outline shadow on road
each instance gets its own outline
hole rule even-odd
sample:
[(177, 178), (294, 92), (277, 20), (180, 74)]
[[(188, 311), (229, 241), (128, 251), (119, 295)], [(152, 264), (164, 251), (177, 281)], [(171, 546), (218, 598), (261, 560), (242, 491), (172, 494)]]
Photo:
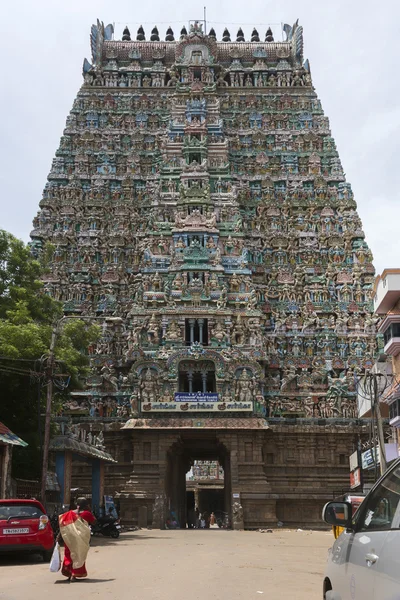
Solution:
[(97, 578), (93, 578), (87, 577), (89, 578), (76, 579), (78, 580), (71, 581), (68, 579), (61, 580), (57, 580), (53, 583), (56, 584), (67, 584), (74, 583), (72, 584), (91, 583), (104, 583), (114, 581), (116, 580), (113, 578), (103, 579)]
[(39, 565), (43, 565), (44, 563), (43, 559), (40, 554), (16, 553), (5, 553), (0, 555), (0, 569), (12, 566), (32, 565), (36, 564)]
[(124, 545), (124, 542), (131, 541), (137, 541), (149, 539), (166, 540), (172, 539), (168, 536), (154, 536), (136, 532), (128, 532), (122, 534), (118, 539), (114, 539), (106, 537), (94, 536), (91, 540), (91, 547), (99, 547), (111, 545)]

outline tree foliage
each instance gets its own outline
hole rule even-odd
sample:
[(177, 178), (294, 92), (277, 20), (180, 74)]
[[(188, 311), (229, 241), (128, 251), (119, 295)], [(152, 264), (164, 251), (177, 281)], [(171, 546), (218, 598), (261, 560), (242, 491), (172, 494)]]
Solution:
[(37, 372), (42, 372), (49, 350), (51, 337), (54, 326), (58, 322), (55, 354), (59, 371), (66, 375), (60, 376), (60, 380), (67, 381), (69, 376), (71, 380), (70, 385), (78, 386), (80, 376), (86, 373), (88, 367), (87, 346), (98, 337), (98, 328), (80, 320), (62, 321), (62, 305), (43, 293), (43, 286), (41, 278), (45, 271), (45, 265), (32, 257), (28, 246), (7, 232), (0, 230), (0, 420), (29, 444), (28, 449), (21, 449), (14, 452), (14, 475), (28, 478), (37, 477), (40, 472), (40, 432), (41, 424), (39, 415), (43, 412), (43, 405), (45, 393), (45, 379), (37, 376)]

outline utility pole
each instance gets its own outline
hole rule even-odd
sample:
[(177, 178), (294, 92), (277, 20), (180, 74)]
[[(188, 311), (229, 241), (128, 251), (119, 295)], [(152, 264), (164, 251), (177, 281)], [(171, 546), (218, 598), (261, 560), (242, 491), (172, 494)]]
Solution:
[(98, 319), (116, 323), (122, 323), (121, 317), (110, 317), (90, 316), (90, 317), (70, 315), (65, 315), (58, 320), (53, 328), (52, 333), (46, 370), (47, 385), (46, 406), (44, 432), (43, 455), (41, 483), (41, 501), (45, 505), (46, 497), (46, 488), (48, 468), (49, 449), (50, 443), (51, 419), (51, 414), (53, 390), (53, 381), (55, 369), (55, 349), (62, 322), (70, 319), (87, 320), (92, 321)]
[(374, 381), (373, 398), (373, 408), (375, 412), (380, 454), (380, 471), (382, 476), (386, 472), (387, 468), (384, 434), (383, 431), (382, 419), (379, 401), (378, 378), (381, 375), (377, 373), (374, 376), (373, 383)]
[[(388, 385), (387, 377), (382, 373), (369, 371), (365, 373), (363, 388), (364, 395), (363, 397), (369, 401), (371, 406), (371, 447), (373, 455), (375, 470), (375, 479), (378, 479), (377, 464), (377, 456), (378, 458), (377, 446), (379, 446), (380, 463), (379, 467), (381, 476), (387, 469), (384, 434), (383, 425), (380, 407), (379, 396)], [(383, 385), (381, 385), (381, 378), (383, 378)]]
[(46, 406), (44, 434), (43, 455), (41, 486), (41, 500), (44, 505), (46, 501), (46, 490), (48, 467), (48, 462), (50, 438), (51, 418), (51, 410), (53, 391), (54, 361), (54, 354), (58, 333), (58, 327), (62, 320), (61, 318), (53, 328), (52, 333), (46, 370), (47, 384)]

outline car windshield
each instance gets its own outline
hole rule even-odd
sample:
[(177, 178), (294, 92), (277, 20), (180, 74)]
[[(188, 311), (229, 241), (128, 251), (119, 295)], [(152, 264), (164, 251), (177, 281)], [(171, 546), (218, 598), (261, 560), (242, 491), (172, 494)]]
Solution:
[(21, 504), (0, 504), (0, 520), (7, 520), (11, 518), (39, 518), (44, 514), (37, 505)]

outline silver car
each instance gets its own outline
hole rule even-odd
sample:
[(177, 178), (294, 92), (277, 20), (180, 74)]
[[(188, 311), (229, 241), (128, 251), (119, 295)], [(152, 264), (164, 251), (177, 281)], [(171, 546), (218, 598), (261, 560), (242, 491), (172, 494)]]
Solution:
[(400, 459), (398, 459), (380, 479), (366, 496), (353, 518), (351, 504), (344, 502), (330, 502), (323, 508), (323, 518), (327, 524), (345, 527), (345, 531), (337, 538), (329, 551), (323, 586), (323, 599), (328, 600), (400, 600)]

